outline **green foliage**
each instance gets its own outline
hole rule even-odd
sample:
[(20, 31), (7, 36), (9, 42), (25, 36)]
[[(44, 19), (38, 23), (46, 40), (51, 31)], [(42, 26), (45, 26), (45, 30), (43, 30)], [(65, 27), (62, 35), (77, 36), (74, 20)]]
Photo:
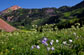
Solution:
[[(9, 33), (2, 31), (0, 33), (0, 55), (84, 55), (84, 27), (79, 28), (75, 28), (74, 26), (71, 28), (59, 30), (57, 28), (56, 31), (50, 31), (51, 29), (52, 25), (53, 27), (52, 23), (51, 25), (46, 24), (43, 28), (45, 28), (45, 31), (43, 32), (31, 31), (25, 30), (17, 31)], [(48, 39), (47, 41), (48, 45), (49, 46), (45, 46), (42, 42), (42, 41), (44, 37)], [(40, 47), (38, 50), (36, 47), (32, 49), (31, 47), (34, 45), (39, 45)], [(47, 47), (51, 47), (50, 48), (54, 47), (54, 50), (50, 49), (51, 50), (47, 50)], [(51, 40), (55, 41), (53, 43), (53, 45), (50, 45)], [(56, 41), (57, 39), (58, 41), (58, 42)], [(78, 25), (77, 23), (76, 25)], [(48, 30), (49, 28), (50, 30)]]
[(66, 17), (69, 17), (70, 16), (70, 12), (68, 12), (64, 13), (65, 18)]
[(74, 24), (79, 22), (81, 25), (82, 26), (84, 22), (83, 21), (83, 14), (84, 8), (81, 8), (77, 9), (67, 12), (62, 13), (62, 12), (53, 8), (51, 9), (55, 10), (55, 13), (54, 14), (58, 16), (50, 16), (51, 14), (50, 13), (48, 14), (44, 12), (48, 9), (49, 9), (51, 8), (48, 8), (44, 9), (20, 9), (16, 11), (15, 11), (11, 14), (4, 15), (8, 17), (9, 16), (11, 16), (9, 15), (16, 17), (12, 19), (14, 19), (13, 22), (9, 22), (14, 26), (16, 27), (20, 26), (24, 26), (24, 29), (31, 29), (33, 28), (29, 26), (36, 25), (38, 25), (39, 26), (47, 24), (52, 24), (54, 23), (58, 26), (59, 30), (61, 25), (62, 27), (60, 28), (66, 28), (64, 27), (69, 28), (72, 26), (70, 25), (74, 25)]

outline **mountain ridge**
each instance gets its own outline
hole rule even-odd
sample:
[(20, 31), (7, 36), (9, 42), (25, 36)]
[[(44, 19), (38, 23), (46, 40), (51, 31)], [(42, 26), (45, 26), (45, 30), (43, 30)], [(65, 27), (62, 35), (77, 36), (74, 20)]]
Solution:
[(13, 5), (15, 6), (12, 6), (0, 12), (1, 14), (6, 13), (8, 13), (12, 11), (20, 9), (21, 7), (17, 5)]
[[(70, 9), (75, 9), (84, 7), (84, 1), (81, 1), (81, 2), (71, 7), (67, 6), (63, 6), (55, 9), (58, 9), (62, 11), (63, 11), (64, 7), (65, 8), (67, 9), (64, 11), (72, 10)], [(12, 11), (20, 9), (21, 7), (17, 5), (14, 5), (0, 12), (1, 13), (8, 13), (8, 10), (12, 10)], [(50, 8), (54, 8), (56, 7), (52, 7)], [(26, 9), (28, 8), (24, 8), (22, 9)], [(46, 8), (42, 8), (40, 9), (44, 9)], [(35, 9), (35, 8), (34, 7), (34, 9)], [(37, 8), (36, 7), (36, 9), (37, 9)]]
[[(11, 12), (3, 15), (1, 15), (5, 21), (5, 20), (11, 23), (13, 26), (18, 27), (18, 26), (24, 26), (28, 28), (31, 27), (32, 25), (38, 25), (38, 26), (41, 26), (46, 24), (56, 24), (56, 25), (61, 27), (61, 26), (64, 26), (62, 28), (66, 26), (66, 27), (71, 27), (71, 25), (73, 25), (74, 23), (79, 22), (81, 23), (81, 25), (84, 23), (81, 23), (81, 22), (83, 22), (83, 15), (84, 13), (83, 12), (84, 12), (84, 9), (83, 9), (84, 8), (84, 5), (83, 5), (84, 4), (84, 1), (80, 2), (80, 3), (74, 6), (71, 7), (68, 7), (68, 6), (63, 6), (57, 9), (57, 8), (42, 8), (42, 9), (24, 9), (23, 7), (22, 9), (18, 9)], [(80, 22), (80, 19), (81, 19), (81, 22)]]
[(71, 7), (73, 8), (70, 9), (74, 9), (83, 8), (84, 7), (84, 0), (79, 3)]

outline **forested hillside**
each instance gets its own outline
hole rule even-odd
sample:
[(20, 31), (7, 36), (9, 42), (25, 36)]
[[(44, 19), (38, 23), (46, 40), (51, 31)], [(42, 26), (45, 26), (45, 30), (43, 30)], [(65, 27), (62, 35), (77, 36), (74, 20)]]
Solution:
[(60, 29), (65, 28), (69, 28), (73, 25), (75, 25), (75, 23), (80, 23), (81, 25), (81, 27), (84, 23), (84, 15), (83, 17), (84, 11), (84, 1), (83, 1), (78, 4), (71, 7), (65, 6), (63, 6), (59, 8), (56, 8), (52, 7), (54, 8), (49, 8), (35, 9), (30, 9), (20, 8), (16, 10), (8, 12), (9, 13), (5, 13), (1, 14), (1, 17), (12, 25), (18, 28), (22, 28), (20, 27), (27, 29), (31, 29), (32, 27), (32, 25), (43, 26), (41, 25), (50, 24), (55, 24), (55, 26), (56, 26)]

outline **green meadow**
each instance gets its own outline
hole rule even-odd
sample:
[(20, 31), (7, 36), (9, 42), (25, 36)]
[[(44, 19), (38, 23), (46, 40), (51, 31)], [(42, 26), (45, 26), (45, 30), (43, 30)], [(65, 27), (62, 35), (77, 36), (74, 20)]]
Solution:
[(60, 29), (55, 28), (57, 29), (54, 31), (51, 30), (53, 29), (47, 28), (48, 29), (44, 28), (44, 31), (40, 32), (35, 29), (29, 31), (27, 30), (22, 30), (13, 32), (9, 33), (11, 32), (7, 32), (1, 31), (0, 34), (0, 55), (84, 55), (84, 27), (79, 28), (77, 27), (72, 26), (72, 28), (64, 29), (58, 30)]

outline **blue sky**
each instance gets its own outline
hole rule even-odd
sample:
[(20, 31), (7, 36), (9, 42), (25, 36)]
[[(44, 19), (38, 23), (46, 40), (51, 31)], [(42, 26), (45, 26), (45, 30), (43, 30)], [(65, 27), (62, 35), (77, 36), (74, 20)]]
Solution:
[(50, 7), (54, 7), (58, 8), (58, 7), (67, 5), (68, 6), (72, 6), (82, 1), (83, 0), (0, 0), (0, 11), (1, 11), (14, 5), (17, 5), (23, 8), (41, 8)]

